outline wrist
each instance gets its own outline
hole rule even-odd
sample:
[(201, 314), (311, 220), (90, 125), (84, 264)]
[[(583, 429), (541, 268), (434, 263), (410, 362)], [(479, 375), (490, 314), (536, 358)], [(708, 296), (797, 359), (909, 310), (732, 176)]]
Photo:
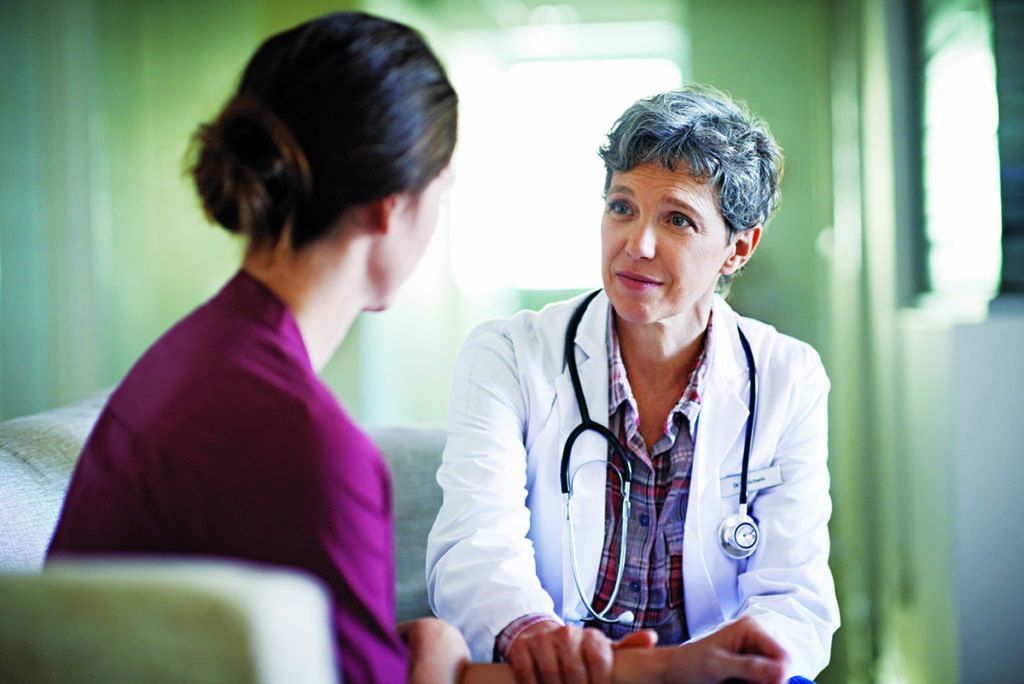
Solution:
[(613, 669), (613, 681), (617, 684), (648, 684), (668, 681), (668, 663), (667, 658), (670, 648), (627, 648), (616, 650)]
[(560, 627), (564, 624), (556, 617), (550, 614), (542, 613), (535, 613), (522, 616), (509, 623), (498, 635), (495, 641), (495, 655), (497, 661), (506, 660), (513, 645), (519, 637), (529, 633), (547, 631)]

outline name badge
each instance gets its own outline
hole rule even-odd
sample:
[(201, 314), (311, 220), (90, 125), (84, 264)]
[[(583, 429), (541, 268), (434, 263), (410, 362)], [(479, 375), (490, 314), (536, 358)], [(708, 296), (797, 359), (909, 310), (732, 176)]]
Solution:
[[(748, 472), (747, 487), (748, 494), (763, 489), (774, 487), (783, 483), (782, 475), (780, 466), (776, 465), (764, 469)], [(721, 496), (726, 497), (740, 494), (741, 474), (736, 474), (721, 478)]]

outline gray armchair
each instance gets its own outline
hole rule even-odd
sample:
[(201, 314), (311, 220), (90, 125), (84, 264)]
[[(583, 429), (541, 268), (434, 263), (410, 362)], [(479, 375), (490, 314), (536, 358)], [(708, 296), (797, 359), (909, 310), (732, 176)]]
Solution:
[[(0, 423), (0, 682), (49, 682), (322, 682), (335, 678), (328, 613), (329, 600), (320, 581), (292, 568), (271, 568), (233, 561), (149, 559), (61, 562), (41, 569), (77, 457), (108, 395), (102, 391), (71, 405)], [(435, 479), (445, 439), (441, 426), (374, 427), (368, 431), (389, 462), (394, 485), (397, 615), (399, 621), (429, 615), (424, 564), (427, 534), (441, 503), (441, 493)]]

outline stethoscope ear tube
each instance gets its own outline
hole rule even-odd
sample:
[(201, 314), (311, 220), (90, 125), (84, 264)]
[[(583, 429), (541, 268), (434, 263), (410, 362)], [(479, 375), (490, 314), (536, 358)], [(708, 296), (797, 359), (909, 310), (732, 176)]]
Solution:
[(580, 382), (578, 369), (575, 359), (575, 337), (584, 312), (594, 298), (599, 294), (600, 290), (596, 290), (586, 297), (580, 305), (573, 313), (568, 324), (564, 345), (564, 362), (568, 368), (575, 396), (581, 415), (581, 424), (590, 423), (590, 416)]
[(747, 492), (749, 460), (755, 416), (756, 396), (756, 368), (750, 344), (742, 330), (737, 325), (737, 330), (748, 364), (749, 388), (749, 414), (746, 426), (744, 449), (744, 455), (741, 468), (740, 497), (739, 503), (744, 513), (747, 503)]

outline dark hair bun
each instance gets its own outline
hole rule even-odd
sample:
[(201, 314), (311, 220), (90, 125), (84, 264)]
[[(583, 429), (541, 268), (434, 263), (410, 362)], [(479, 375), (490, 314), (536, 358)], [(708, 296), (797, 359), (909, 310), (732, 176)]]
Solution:
[(198, 149), (192, 173), (206, 213), (209, 217), (231, 232), (245, 234), (255, 241), (274, 243), (311, 193), (311, 178), (305, 155), (286, 126), (268, 109), (251, 98), (240, 96), (229, 103), (213, 123), (201, 126), (194, 136)]
[(328, 235), (348, 208), (397, 193), (421, 191), (450, 161), (456, 140), (457, 97), (441, 65), (419, 34), (402, 24), (356, 12), (329, 14), (268, 38), (253, 55), (243, 73), (237, 91), (214, 122), (201, 127), (195, 136), (196, 158), (191, 170), (208, 217), (233, 232), (242, 233), (259, 245), (274, 245), (285, 235), (295, 250)]

